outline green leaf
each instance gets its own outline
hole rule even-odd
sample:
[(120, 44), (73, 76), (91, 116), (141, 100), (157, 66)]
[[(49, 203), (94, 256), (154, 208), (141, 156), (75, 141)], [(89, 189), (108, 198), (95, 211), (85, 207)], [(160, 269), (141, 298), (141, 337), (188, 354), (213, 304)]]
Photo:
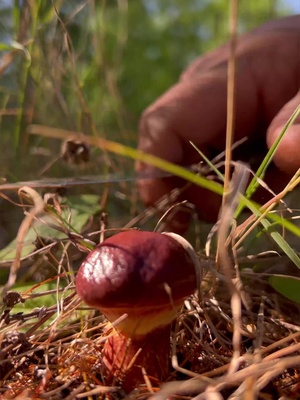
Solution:
[[(16, 238), (12, 241), (5, 247), (0, 251), (0, 264), (8, 262), (11, 262), (14, 258), (16, 254), (17, 239)], [(35, 250), (35, 245), (32, 243), (35, 241), (36, 237), (37, 236), (35, 231), (31, 228), (28, 233), (26, 237), (26, 240), (24, 241), (21, 255), (21, 259), (22, 259), (30, 254)]]
[[(28, 316), (24, 326), (20, 325), (20, 329), (23, 331), (27, 331), (29, 324), (37, 322), (39, 315), (38, 311), (44, 309), (49, 309), (51, 306), (54, 313), (41, 327), (47, 327), (49, 323), (57, 318), (56, 307), (57, 303), (60, 302), (74, 291), (74, 289), (61, 290), (65, 287), (66, 283), (65, 279), (61, 279), (59, 287), (58, 287), (56, 277), (51, 281), (47, 281), (43, 282), (39, 285), (33, 282), (22, 284), (16, 284), (12, 289), (12, 291), (19, 293), (25, 302), (20, 302), (14, 305), (10, 312), (10, 316), (12, 317), (17, 314), (20, 314), (25, 317)], [(69, 325), (71, 321), (77, 321), (75, 320), (89, 311), (83, 310), (75, 310), (68, 318), (60, 322), (59, 326)], [(35, 312), (37, 311), (36, 315), (30, 317), (31, 313)]]
[(71, 196), (66, 200), (66, 204), (70, 206), (71, 209), (76, 209), (79, 213), (91, 215), (95, 215), (96, 213), (100, 211), (100, 196), (96, 195), (92, 195), (86, 194), (85, 195), (75, 196)]
[[(88, 222), (91, 217), (101, 210), (100, 201), (100, 197), (97, 195), (81, 195), (79, 196), (70, 196), (65, 203), (68, 207), (59, 215), (53, 213), (55, 219), (57, 215), (57, 224), (63, 225), (68, 230), (79, 233), (81, 232)], [(29, 230), (24, 241), (21, 255), (21, 259), (28, 257), (31, 253), (35, 251), (36, 247), (34, 243), (37, 237), (37, 236), (55, 240), (66, 239), (67, 237), (65, 233), (57, 230), (47, 225), (47, 222), (54, 224), (55, 220), (48, 215), (47, 215), (42, 218), (44, 223), (36, 221)], [(10, 262), (14, 259), (16, 252), (17, 240), (16, 238), (0, 251), (0, 264)]]
[[(269, 231), (270, 235), (280, 248), (290, 259), (300, 270), (300, 259), (298, 256), (292, 248), (286, 241), (279, 232), (273, 230), (272, 228), (272, 224), (265, 218), (264, 218), (260, 221), (264, 228)], [(253, 203), (245, 197), (243, 197), (243, 201), (246, 206), (258, 217), (260, 217), (262, 213), (255, 207), (254, 203)]]
[[(27, 298), (24, 303), (20, 303), (16, 304), (13, 308), (13, 314), (20, 312), (27, 313), (33, 312), (31, 311), (36, 308), (49, 307), (55, 305), (57, 301), (57, 296), (56, 292), (54, 293), (46, 294), (36, 297), (31, 298)], [(22, 294), (30, 292), (30, 293), (35, 294), (46, 292), (57, 289), (57, 283), (55, 279), (54, 281), (45, 283), (41, 283), (41, 285), (37, 287), (31, 292), (31, 288), (33, 288), (37, 284), (32, 282), (20, 285), (18, 284), (14, 285), (12, 290), (18, 292), (22, 297)], [(59, 298), (62, 296), (59, 294)]]
[(269, 282), (272, 287), (278, 292), (287, 298), (295, 302), (300, 304), (300, 278), (282, 275), (274, 275), (269, 278)]
[[(279, 145), (281, 141), (285, 135), (289, 127), (293, 124), (300, 113), (300, 105), (298, 105), (289, 119), (286, 123), (282, 131), (270, 148), (260, 165), (255, 175), (249, 184), (247, 189), (245, 193), (245, 197), (249, 200), (254, 193), (255, 193), (260, 184), (258, 178), (263, 180), (268, 167), (272, 161)], [(244, 206), (245, 205), (241, 204), (240, 205), (235, 214), (235, 219), (239, 216), (243, 210)]]

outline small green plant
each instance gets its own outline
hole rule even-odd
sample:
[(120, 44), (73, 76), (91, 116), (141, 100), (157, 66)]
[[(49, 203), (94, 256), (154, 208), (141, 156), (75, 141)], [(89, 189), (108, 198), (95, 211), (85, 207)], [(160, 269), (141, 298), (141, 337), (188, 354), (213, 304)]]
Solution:
[[(196, 149), (216, 178), (212, 180), (185, 168), (136, 150), (138, 118), (143, 109), (175, 82), (186, 65), (199, 54), (224, 42), (228, 37), (227, 17), (229, 12), (227, 1), (205, 2), (197, 0), (127, 1), (29, 0), (0, 6), (0, 53), (0, 130), (1, 164), (0, 179), (0, 227), (6, 235), (0, 251), (0, 283), (2, 287), (0, 318), (0, 371), (1, 393), (8, 398), (74, 397), (125, 398), (117, 377), (109, 387), (103, 385), (101, 366), (104, 343), (110, 334), (111, 326), (102, 314), (83, 306), (77, 296), (74, 283), (77, 270), (87, 253), (106, 237), (127, 229), (154, 230), (172, 215), (173, 209), (161, 216), (165, 198), (148, 210), (136, 199), (134, 161), (143, 160), (170, 175), (174, 175), (219, 195), (224, 196), (224, 177), (218, 163), (207, 159), (200, 149)], [(298, 189), (299, 170), (282, 191), (265, 204), (257, 204), (253, 199), (280, 142), (299, 113), (298, 107), (257, 170), (252, 172), (243, 164), (231, 163), (236, 172), (226, 186), (230, 193), (223, 205), (220, 221), (202, 234), (203, 224), (195, 220), (188, 234), (197, 251), (203, 270), (201, 290), (187, 299), (173, 326), (170, 375), (164, 385), (152, 380), (144, 367), (145, 384), (139, 387), (129, 396), (137, 398), (182, 396), (186, 398), (261, 397), (279, 396), (296, 397), (300, 362), (299, 329), (300, 258), (294, 243), (300, 237), (299, 210), (286, 207), (285, 198)], [(279, 2), (271, 1), (252, 5), (246, 2), (240, 4), (240, 29), (247, 30), (271, 18), (285, 13)], [(248, 184), (249, 173), (253, 178)]]

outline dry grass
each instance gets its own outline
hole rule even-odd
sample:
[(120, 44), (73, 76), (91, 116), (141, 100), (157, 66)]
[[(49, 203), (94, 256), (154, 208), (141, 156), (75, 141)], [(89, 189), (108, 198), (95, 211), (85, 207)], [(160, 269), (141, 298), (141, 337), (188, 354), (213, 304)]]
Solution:
[[(111, 382), (105, 382), (101, 374), (101, 352), (110, 327), (102, 315), (83, 306), (76, 295), (73, 265), (80, 260), (91, 243), (86, 240), (93, 236), (75, 234), (57, 218), (52, 221), (56, 229), (66, 233), (66, 239), (44, 243), (42, 239), (38, 250), (21, 261), (21, 249), (30, 225), (43, 215), (41, 199), (31, 188), (27, 191), (33, 200), (34, 207), (24, 209), (25, 217), (19, 229), (17, 253), (10, 272), (10, 279), (5, 289), (0, 319), (0, 399), (122, 399), (205, 399), (209, 400), (230, 399), (298, 399), (300, 391), (300, 312), (299, 305), (276, 293), (268, 283), (269, 265), (285, 263), (285, 259), (279, 255), (269, 254), (269, 258), (262, 260), (259, 254), (243, 255), (240, 251), (252, 231), (264, 218), (299, 182), (299, 172), (283, 192), (276, 196), (260, 210), (259, 214), (253, 213), (242, 225), (231, 226), (239, 195), (243, 190), (237, 183), (243, 182), (245, 170), (241, 170), (238, 181), (233, 186), (233, 195), (226, 199), (220, 225), (209, 235), (206, 245), (196, 246), (200, 249), (206, 248), (209, 256), (199, 252), (203, 273), (201, 292), (188, 299), (173, 325), (173, 334), (170, 340), (170, 353), (172, 364), (168, 380), (162, 384), (144, 373), (145, 383), (126, 396), (121, 387), (123, 377), (117, 377)], [(124, 145), (102, 139), (105, 135), (95, 126), (93, 115), (99, 118), (99, 99), (95, 95), (95, 104), (88, 104), (89, 86), (84, 80), (86, 72), (79, 76), (75, 63), (79, 58), (75, 52), (67, 29), (53, 3), (52, 18), (58, 23), (57, 36), (53, 36), (53, 45), (37, 47), (47, 51), (47, 58), (41, 51), (42, 69), (40, 90), (43, 96), (41, 111), (35, 111), (44, 124), (49, 118), (48, 109), (58, 104), (63, 116), (52, 118), (60, 124), (71, 111), (81, 108), (84, 118), (74, 126), (82, 125), (96, 136), (89, 136), (90, 143), (99, 147), (103, 152), (104, 170), (115, 171), (123, 170), (121, 161), (117, 169), (107, 150), (136, 159), (142, 155)], [(32, 126), (34, 103), (23, 104), (29, 76), (25, 64), (21, 81), (19, 98), (20, 108), (1, 110), (1, 114), (17, 114), (14, 138), (18, 148), (28, 147), (29, 133), (42, 136), (41, 127)], [(100, 88), (104, 86), (101, 105), (105, 107), (105, 91), (110, 91), (115, 103), (106, 105), (117, 123), (112, 125), (111, 130), (117, 125), (123, 135), (123, 104), (115, 110), (113, 104), (120, 102), (117, 86), (118, 61), (114, 67), (93, 85)], [(133, 212), (134, 218), (117, 228), (144, 227), (150, 219), (157, 221), (157, 210), (166, 211), (168, 199), (164, 199), (154, 208), (139, 213)], [(20, 275), (28, 275), (29, 266), (31, 281), (51, 280), (52, 288), (46, 290), (41, 283), (25, 290), (9, 291)], [(185, 173), (191, 182), (201, 183), (201, 178), (189, 171), (173, 167), (154, 158), (147, 157), (153, 164), (175, 174)], [(98, 35), (93, 32), (97, 77), (101, 67), (98, 41), (104, 41), (105, 30)], [(15, 53), (12, 49), (2, 60), (4, 64), (0, 74), (14, 62)], [(70, 77), (70, 96), (63, 97), (59, 89), (66, 77)], [(49, 132), (43, 136), (66, 139), (68, 133), (43, 127)], [(33, 22), (33, 40), (29, 47), (30, 52), (39, 41)], [(100, 239), (107, 233), (105, 217), (100, 222)], [(61, 59), (57, 57), (56, 41), (61, 42), (64, 37)], [(262, 272), (254, 272), (253, 266), (262, 262), (268, 263)], [(33, 1), (29, 10), (36, 19), (39, 12)], [(54, 208), (59, 216), (60, 202), (54, 199)], [(39, 307), (26, 307), (31, 301), (37, 299)], [(217, 191), (222, 187), (212, 182), (211, 191)], [(174, 217), (172, 208), (162, 222)], [(217, 257), (211, 245), (218, 241)], [(117, 46), (120, 54), (124, 43), (118, 42)], [(177, 192), (173, 191), (171, 200), (176, 201)], [(45, 93), (55, 101), (48, 103)], [(287, 229), (289, 220), (282, 220)], [(20, 43), (26, 43), (24, 38), (20, 37)], [(48, 90), (41, 84), (46, 81)], [(97, 162), (97, 172), (102, 162)], [(55, 78), (48, 70), (55, 71)], [(107, 76), (110, 85), (106, 88)], [(81, 13), (79, 8), (73, 14)], [(2, 194), (5, 200), (12, 200)], [(127, 199), (133, 203), (127, 192)], [(231, 159), (227, 156), (228, 166)]]
[[(187, 300), (173, 327), (173, 335), (170, 342), (171, 363), (169, 380), (161, 384), (153, 379), (144, 371), (145, 383), (126, 396), (121, 387), (123, 377), (114, 377), (113, 381), (106, 382), (101, 375), (101, 351), (109, 330), (107, 322), (98, 312), (83, 307), (75, 293), (74, 276), (70, 260), (82, 256), (82, 240), (79, 236), (72, 239), (74, 246), (70, 256), (70, 243), (60, 242), (60, 259), (52, 248), (46, 248), (41, 257), (52, 254), (57, 263), (59, 275), (51, 279), (54, 284), (53, 290), (44, 290), (41, 283), (23, 293), (8, 292), (4, 298), (0, 327), (1, 342), (0, 361), (1, 396), (5, 399), (62, 399), (88, 398), (93, 399), (144, 399), (148, 398), (169, 399), (272, 399), (277, 398), (298, 399), (300, 390), (300, 306), (288, 300), (274, 291), (268, 284), (266, 270), (262, 273), (253, 272), (252, 266), (262, 259), (257, 255), (242, 257), (228, 250), (236, 240), (235, 234), (239, 229), (228, 231), (228, 222), (236, 206), (236, 197), (232, 195), (223, 212), (218, 232), (224, 254), (219, 254), (219, 265), (216, 269), (214, 258), (199, 254), (204, 276), (201, 289), (201, 300), (196, 294)], [(53, 297), (51, 305), (29, 310), (25, 303), (38, 297), (40, 304), (48, 304), (51, 293)], [(276, 255), (269, 255), (267, 262), (272, 265), (285, 259)], [(25, 311), (21, 314), (18, 307), (24, 303)], [(240, 264), (247, 267), (240, 270)]]
[[(245, 284), (241, 292), (243, 298), (247, 298), (247, 307), (241, 306), (240, 328), (239, 332), (240, 342), (238, 358), (234, 358), (234, 319), (226, 283), (222, 274), (218, 274), (213, 292), (211, 287), (212, 275), (217, 273), (206, 263), (202, 295), (203, 299), (200, 303), (196, 295), (188, 299), (174, 326), (174, 335), (172, 341), (172, 360), (174, 369), (170, 369), (169, 381), (159, 389), (159, 383), (148, 377), (143, 385), (135, 390), (128, 398), (137, 399), (152, 397), (162, 399), (177, 398), (215, 399), (230, 398), (249, 399), (298, 398), (300, 387), (299, 367), (300, 363), (300, 324), (296, 323), (294, 316), (300, 313), (296, 306), (274, 293), (262, 294), (257, 281), (263, 281), (263, 277), (255, 275), (255, 285)], [(31, 294), (20, 295), (17, 299), (9, 300), (9, 293), (5, 299), (7, 304), (1, 320), (1, 395), (6, 399), (25, 398), (73, 399), (78, 398), (124, 398), (125, 394), (119, 386), (121, 382), (116, 378), (114, 384), (106, 385), (101, 376), (101, 350), (107, 334), (105, 318), (94, 311), (83, 309), (75, 293), (75, 287), (71, 284), (62, 290), (62, 294), (56, 293), (60, 300), (57, 304), (27, 313), (21, 314), (15, 313), (12, 302), (29, 300)], [(49, 294), (45, 291), (41, 296)]]

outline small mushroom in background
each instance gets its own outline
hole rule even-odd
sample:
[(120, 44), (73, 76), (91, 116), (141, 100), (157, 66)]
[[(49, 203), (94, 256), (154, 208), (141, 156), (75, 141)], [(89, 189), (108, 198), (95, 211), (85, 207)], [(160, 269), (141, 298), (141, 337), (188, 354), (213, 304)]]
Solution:
[(192, 246), (182, 237), (173, 233), (160, 233), (130, 230), (115, 235), (105, 240), (90, 253), (82, 264), (77, 274), (76, 285), (78, 295), (86, 304), (99, 310), (112, 322), (120, 320), (113, 332), (106, 340), (103, 350), (102, 371), (106, 384), (120, 380), (124, 390), (128, 392), (145, 381), (143, 375), (142, 366), (150, 378), (154, 378), (154, 384), (165, 380), (170, 374), (170, 341), (171, 325), (184, 301), (184, 299), (195, 291), (197, 286), (197, 275), (200, 271), (198, 259)]

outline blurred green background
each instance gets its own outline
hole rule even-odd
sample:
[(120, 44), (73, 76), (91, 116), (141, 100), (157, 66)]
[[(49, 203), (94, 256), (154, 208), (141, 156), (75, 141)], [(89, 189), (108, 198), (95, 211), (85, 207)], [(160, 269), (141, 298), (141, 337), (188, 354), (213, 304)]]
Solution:
[[(90, 134), (95, 126), (105, 137), (135, 146), (137, 137), (137, 126), (139, 117), (143, 109), (175, 82), (185, 67), (199, 55), (225, 42), (228, 37), (229, 0), (92, 0), (88, 1), (70, 0), (51, 1), (35, 0), (3, 1), (0, 10), (0, 103), (1, 117), (0, 121), (1, 175), (11, 180), (32, 178), (36, 176), (36, 165), (48, 162), (58, 148), (51, 146), (43, 151), (37, 147), (44, 143), (41, 139), (31, 138), (26, 134), (26, 125), (36, 123), (84, 132)], [(239, 33), (245, 32), (270, 19), (293, 13), (292, 8), (287, 6), (285, 1), (273, 0), (255, 1), (239, 1)], [(49, 175), (60, 174), (54, 168)], [(33, 153), (38, 154), (38, 162), (35, 162)]]
[[(187, 65), (199, 55), (225, 42), (228, 38), (229, 0), (25, 0), (5, 1), (0, 3), (0, 145), (1, 153), (0, 178), (6, 178), (8, 182), (53, 177), (77, 176), (96, 173), (123, 172), (130, 174), (133, 170), (134, 162), (110, 154), (106, 155), (98, 149), (92, 149), (92, 161), (84, 168), (67, 165), (60, 157), (61, 143), (54, 139), (28, 135), (26, 128), (32, 123), (97, 135), (135, 147), (137, 142), (138, 120), (143, 110), (174, 83)], [(291, 4), (281, 0), (239, 1), (239, 34), (247, 31), (270, 19), (295, 13)], [(10, 231), (8, 226), (13, 219), (7, 216), (3, 198), (0, 203), (0, 224)], [(126, 211), (118, 210), (123, 216)]]

